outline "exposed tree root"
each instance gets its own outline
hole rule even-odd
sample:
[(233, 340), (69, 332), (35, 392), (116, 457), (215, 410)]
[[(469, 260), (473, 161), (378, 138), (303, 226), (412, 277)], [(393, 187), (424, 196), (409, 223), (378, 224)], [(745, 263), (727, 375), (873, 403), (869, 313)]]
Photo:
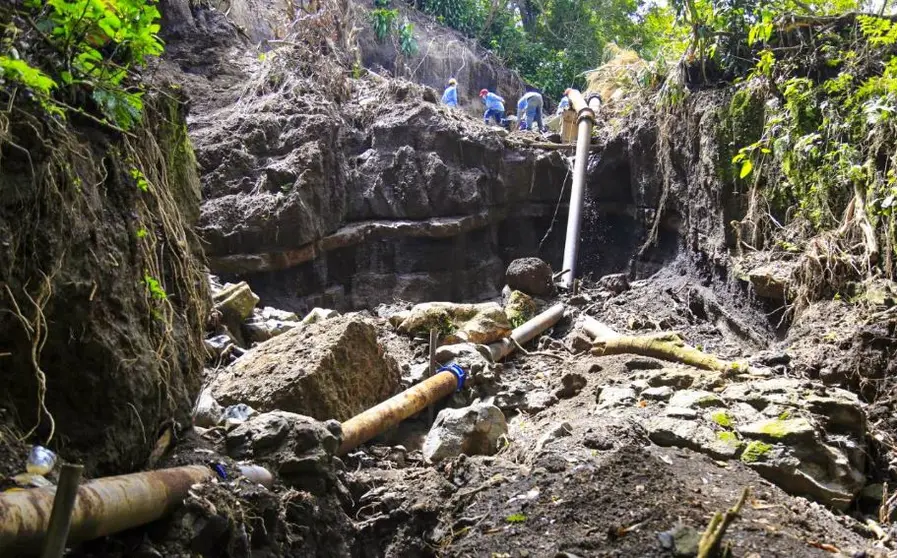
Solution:
[(660, 359), (689, 365), (702, 369), (723, 372), (737, 370), (741, 367), (736, 363), (729, 362), (685, 344), (679, 334), (674, 332), (664, 332), (640, 336), (628, 336), (619, 334), (606, 325), (587, 316), (584, 330), (594, 338), (592, 354), (598, 356), (621, 354), (632, 354)]

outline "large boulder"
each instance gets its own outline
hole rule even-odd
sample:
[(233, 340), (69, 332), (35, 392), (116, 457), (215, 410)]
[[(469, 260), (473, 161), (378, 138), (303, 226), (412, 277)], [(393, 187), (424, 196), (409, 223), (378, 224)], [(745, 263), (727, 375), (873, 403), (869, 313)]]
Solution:
[(400, 375), (396, 361), (387, 354), (379, 343), (375, 326), (357, 315), (345, 315), (322, 322), (298, 327), (268, 341), (248, 353), (215, 379), (212, 384), (213, 394), (221, 404), (246, 403), (262, 412), (280, 410), (311, 416), (319, 420), (334, 419), (344, 421), (393, 395), (398, 390)]
[(456, 409), (445, 409), (439, 413), (423, 444), (423, 453), (426, 460), (432, 463), (462, 455), (492, 455), (497, 451), (499, 439), (508, 432), (505, 417), (499, 408), (493, 405), (482, 403), (477, 403), (468, 407)]
[(539, 258), (520, 258), (511, 262), (506, 271), (506, 283), (511, 289), (520, 291), (535, 296), (548, 296), (554, 292), (553, 277), (551, 266)]

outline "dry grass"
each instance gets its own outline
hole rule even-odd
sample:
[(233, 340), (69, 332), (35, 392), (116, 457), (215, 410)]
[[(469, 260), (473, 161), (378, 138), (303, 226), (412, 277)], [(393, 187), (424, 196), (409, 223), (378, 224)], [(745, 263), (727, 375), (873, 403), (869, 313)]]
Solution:
[(603, 102), (609, 104), (616, 102), (638, 91), (651, 84), (654, 70), (651, 64), (643, 59), (634, 51), (622, 48), (610, 42), (606, 47), (607, 61), (596, 69), (586, 73), (586, 78), (588, 85), (586, 90), (587, 94), (599, 94)]

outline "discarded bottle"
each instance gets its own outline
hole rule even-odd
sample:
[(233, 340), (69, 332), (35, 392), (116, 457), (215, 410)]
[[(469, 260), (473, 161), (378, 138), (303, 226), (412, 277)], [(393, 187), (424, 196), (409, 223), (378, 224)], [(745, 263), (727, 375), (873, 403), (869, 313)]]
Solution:
[(31, 474), (38, 475), (45, 475), (52, 471), (56, 463), (57, 457), (53, 452), (46, 448), (35, 444), (30, 452), (26, 464), (26, 471)]

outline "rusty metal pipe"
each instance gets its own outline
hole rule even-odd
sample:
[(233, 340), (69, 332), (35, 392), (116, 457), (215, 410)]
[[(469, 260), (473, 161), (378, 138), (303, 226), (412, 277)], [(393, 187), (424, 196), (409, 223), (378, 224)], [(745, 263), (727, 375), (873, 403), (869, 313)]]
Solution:
[(337, 453), (342, 455), (424, 409), (429, 405), (453, 393), (458, 388), (458, 378), (453, 372), (443, 371), (342, 423), (343, 441)]
[(513, 330), (509, 339), (503, 339), (487, 346), (494, 363), (516, 350), (518, 345), (522, 345), (530, 341), (543, 332), (557, 323), (563, 315), (565, 308), (562, 303), (558, 303)]
[[(181, 504), (191, 486), (208, 479), (214, 474), (210, 467), (194, 465), (98, 479), (85, 483), (79, 487), (72, 517), (68, 540), (73, 543), (89, 540), (145, 524), (163, 517)], [(31, 553), (39, 550), (47, 530), (56, 488), (46, 487), (0, 494), (0, 557)]]
[(567, 94), (572, 106), (578, 113), (578, 130), (569, 209), (562, 269), (570, 271), (561, 277), (560, 284), (566, 288), (570, 288), (576, 276), (577, 255), (581, 231), (581, 216), (584, 203), (585, 177), (590, 147), (592, 128), (595, 122), (595, 113), (588, 105), (580, 92), (576, 90), (570, 90)]

